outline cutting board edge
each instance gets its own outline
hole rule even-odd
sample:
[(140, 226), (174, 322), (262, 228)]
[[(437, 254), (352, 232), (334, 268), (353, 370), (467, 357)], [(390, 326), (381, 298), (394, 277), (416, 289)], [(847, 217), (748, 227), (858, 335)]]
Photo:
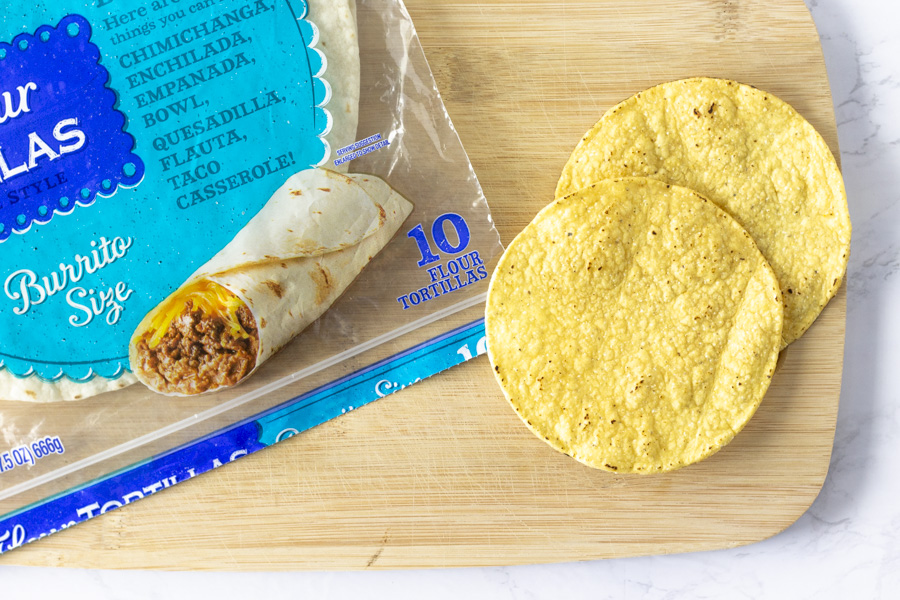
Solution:
[[(648, 555), (644, 552), (631, 554), (626, 552), (609, 555), (604, 554), (571, 558), (563, 558), (545, 561), (524, 557), (519, 561), (521, 548), (510, 548), (511, 554), (500, 561), (447, 563), (442, 565), (431, 562), (419, 565), (393, 563), (391, 548), (386, 547), (376, 556), (380, 548), (373, 546), (370, 554), (361, 553), (360, 559), (366, 558), (359, 566), (347, 566), (346, 562), (335, 558), (332, 566), (312, 564), (307, 565), (287, 563), (275, 566), (261, 557), (248, 561), (249, 565), (259, 562), (259, 568), (254, 567), (246, 568), (246, 563), (225, 561), (202, 567), (178, 565), (164, 566), (162, 561), (151, 564), (149, 561), (142, 566), (126, 561), (118, 561), (114, 564), (110, 564), (101, 556), (91, 564), (92, 556), (86, 552), (81, 554), (81, 558), (88, 561), (79, 565), (94, 568), (119, 569), (142, 568), (169, 570), (210, 570), (219, 571), (224, 569), (253, 571), (262, 570), (339, 570), (350, 569), (355, 570), (378, 569), (417, 568), (429, 567), (450, 568), (465, 566), (495, 566), (499, 564), (545, 564), (576, 561), (581, 561), (619, 557)], [(30, 545), (0, 558), (0, 562), (8, 564), (64, 564), (69, 562), (65, 555), (65, 547), (69, 546), (70, 554), (78, 555), (78, 551), (74, 549), (79, 543), (69, 545), (67, 541), (81, 536), (81, 530), (86, 536), (91, 524), (84, 524), (75, 529), (76, 533), (68, 531), (57, 534), (59, 542), (63, 543), (63, 552), (54, 552), (53, 543), (57, 536), (36, 545)], [(836, 423), (840, 393), (838, 393), (838, 400), (835, 404), (830, 432), (831, 444), (824, 464), (825, 468), (821, 475), (821, 481), (818, 487), (810, 486), (809, 501), (802, 510), (784, 520), (784, 525), (773, 526), (771, 533), (767, 532), (758, 539), (737, 542), (732, 544), (711, 543), (708, 548), (694, 544), (689, 551), (700, 551), (744, 546), (762, 541), (778, 535), (792, 525), (812, 506), (822, 489), (827, 479), (828, 467), (830, 463), (836, 429)], [(831, 118), (834, 134), (827, 138), (836, 158), (840, 162), (840, 153), (836, 131), (835, 115), (832, 109)], [(827, 91), (831, 99), (831, 87), (824, 61), (824, 53), (819, 43), (818, 52), (822, 65), (822, 70), (825, 74)], [(116, 518), (111, 514), (92, 523), (100, 529), (99, 539), (104, 539), (107, 526), (103, 525), (104, 520)], [(461, 557), (467, 552), (471, 553), (471, 547), (462, 545), (449, 547), (458, 550)], [(45, 560), (34, 562), (20, 562), (19, 558), (42, 556)], [(651, 554), (671, 554), (683, 552), (685, 550), (657, 551)], [(229, 556), (234, 559), (234, 552), (225, 548), (222, 557)], [(166, 550), (161, 550), (156, 555), (162, 557), (167, 555)], [(843, 312), (843, 320), (846, 325), (846, 308), (844, 303)], [(168, 494), (162, 494), (158, 500), (165, 502)], [(141, 510), (140, 505), (127, 509), (132, 511)], [(417, 546), (404, 546), (396, 548), (412, 548), (414, 553)], [(840, 340), (843, 347), (845, 339), (843, 335)], [(155, 504), (148, 499), (149, 506)], [(810, 14), (810, 22), (815, 26)], [(212, 557), (208, 553), (201, 556)], [(368, 564), (374, 555), (375, 560)], [(804, 6), (804, 10), (809, 14), (808, 9)], [(91, 547), (81, 549), (89, 551)]]

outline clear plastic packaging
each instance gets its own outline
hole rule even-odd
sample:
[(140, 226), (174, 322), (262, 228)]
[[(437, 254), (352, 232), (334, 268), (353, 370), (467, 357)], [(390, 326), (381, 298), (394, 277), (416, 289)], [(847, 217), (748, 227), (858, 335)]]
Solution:
[[(476, 335), (454, 362), (478, 354), (478, 328), (489, 272), (501, 249), (481, 187), (443, 105), (408, 13), (399, 0), (362, 0), (346, 3), (358, 26), (354, 33), (338, 26), (340, 35), (359, 35), (358, 122), (353, 133), (340, 109), (355, 99), (337, 70), (354, 68), (339, 51), (332, 62), (321, 44), (342, 39), (318, 30), (315, 10), (321, 1), (271, 0), (263, 10), (256, 1), (230, 0), (216, 3), (154, 2), (147, 0), (57, 1), (0, 18), (0, 88), (12, 101), (33, 98), (31, 109), (66, 116), (60, 106), (38, 102), (48, 85), (46, 65), (19, 63), (19, 55), (57, 43), (55, 38), (85, 36), (84, 22), (93, 29), (87, 47), (61, 49), (41, 59), (54, 64), (93, 45), (100, 51), (99, 66), (112, 66), (106, 88), (116, 93), (114, 108), (126, 116), (121, 129), (135, 140), (128, 159), (144, 172), (125, 176), (111, 194), (104, 179), (95, 198), (47, 214), (36, 204), (33, 222), (16, 227), (0, 245), (0, 283), (9, 282), (0, 298), (0, 358), (7, 357), (0, 372), (9, 382), (50, 384), (78, 381), (78, 375), (59, 378), (22, 374), (19, 359), (40, 358), (33, 336), (47, 335), (46, 346), (72, 345), (72, 340), (53, 340), (60, 328), (33, 326), (24, 337), (15, 310), (22, 307), (22, 270), (40, 271), (20, 262), (25, 243), (52, 262), (84, 252), (87, 243), (100, 240), (106, 221), (92, 213), (121, 200), (123, 206), (165, 168), (164, 157), (184, 162), (182, 172), (210, 163), (217, 151), (195, 143), (214, 137), (175, 142), (169, 152), (147, 149), (178, 128), (154, 122), (187, 101), (193, 113), (184, 123), (195, 123), (216, 107), (220, 115), (252, 97), (262, 107), (269, 70), (260, 67), (276, 50), (284, 56), (308, 53), (309, 81), (315, 131), (308, 144), (352, 138), (353, 143), (329, 148), (327, 159), (304, 167), (376, 176), (413, 205), (410, 214), (322, 314), (239, 383), (203, 394), (177, 397), (154, 392), (142, 383), (68, 402), (0, 401), (0, 552), (126, 504), (201, 472), (221, 459), (212, 450), (222, 434), (252, 423), (258, 439), (225, 454), (226, 460), (254, 451), (448, 366), (453, 361), (424, 364), (420, 359), (438, 341)], [(220, 248), (206, 239), (222, 228), (239, 232), (259, 204), (240, 209), (208, 211), (195, 235), (177, 235), (173, 247), (155, 248), (160, 264), (155, 270), (127, 269), (128, 261), (149, 257), (135, 252), (119, 259), (124, 285), (151, 308), (185, 284)], [(281, 90), (273, 108), (233, 109), (244, 117), (220, 132), (265, 139), (267, 156), (250, 157), (260, 146), (230, 149), (218, 182), (247, 159), (247, 170), (279, 157), (305, 154), (285, 132), (294, 125), (277, 119), (307, 106)], [(259, 89), (248, 89), (226, 72), (154, 103), (147, 111), (128, 112), (128, 97), (162, 90), (185, 75), (218, 64), (222, 71), (242, 52), (244, 75)], [(138, 215), (112, 211), (113, 224), (128, 221), (140, 232), (162, 227), (189, 212), (172, 199), (140, 198), (140, 204), (157, 203)], [(31, 142), (35, 168), (21, 182), (50, 178), (65, 161), (65, 139), (57, 146)], [(403, 367), (408, 381), (378, 377), (379, 388), (356, 399), (322, 402), (367, 374)], [(122, 301), (114, 341), (126, 348), (144, 314)], [(30, 115), (23, 112), (0, 125), (0, 149), (20, 143), (24, 129), (6, 126)], [(158, 273), (169, 281), (151, 298), (137, 279)], [(150, 39), (176, 40), (183, 38), (167, 55), (151, 56)], [(297, 170), (293, 164), (258, 187), (272, 192)], [(67, 350), (87, 363), (99, 355), (87, 332), (77, 331), (86, 340), (83, 353)], [(240, 200), (242, 191), (238, 187), (210, 201), (221, 207)], [(157, 482), (126, 477), (152, 464)], [(82, 28), (76, 36), (59, 25), (74, 14)], [(15, 160), (7, 155), (3, 180), (12, 185)], [(98, 482), (110, 482), (124, 477), (118, 488), (98, 492)], [(136, 34), (152, 23), (173, 33)], [(298, 28), (301, 37), (288, 37), (284, 22)], [(289, 414), (292, 425), (266, 425)], [(132, 383), (129, 373), (103, 379)], [(29, 77), (29, 69), (38, 69), (43, 80)], [(88, 130), (85, 146), (99, 138)], [(277, 24), (266, 39), (267, 23)], [(136, 106), (154, 96), (140, 96)]]

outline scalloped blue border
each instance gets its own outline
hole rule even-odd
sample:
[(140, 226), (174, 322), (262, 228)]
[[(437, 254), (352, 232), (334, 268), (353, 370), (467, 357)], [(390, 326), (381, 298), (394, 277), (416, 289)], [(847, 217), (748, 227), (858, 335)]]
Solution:
[(82, 364), (66, 364), (65, 368), (57, 363), (44, 363), (44, 369), (56, 369), (56, 374), (52, 375), (34, 368), (35, 360), (30, 360), (7, 357), (0, 359), (0, 373), (5, 371), (19, 379), (26, 379), (34, 377), (41, 381), (52, 383), (65, 379), (77, 383), (86, 383), (99, 376), (107, 379), (116, 380), (131, 370), (127, 367), (128, 357), (119, 357), (103, 361), (93, 361)]
[[(93, 32), (88, 20), (78, 14), (71, 14), (62, 18), (56, 26), (44, 25), (36, 29), (34, 34), (22, 33), (13, 38), (12, 44), (0, 42), (0, 69), (11, 52), (27, 53), (29, 46), (49, 42), (55, 35), (73, 41), (83, 36), (88, 40), (86, 44), (96, 56), (96, 75), (104, 76), (102, 100), (98, 109), (121, 116), (121, 132), (132, 140), (132, 151), (127, 155), (125, 163), (102, 182), (101, 189), (93, 190), (86, 188), (81, 190), (78, 198), (61, 197), (56, 200), (57, 206), (50, 207), (45, 204), (26, 206), (10, 227), (0, 222), (0, 244), (14, 233), (22, 234), (30, 230), (34, 223), (43, 224), (49, 223), (55, 215), (67, 215), (72, 213), (76, 206), (86, 207), (92, 205), (98, 197), (107, 198), (113, 195), (120, 185), (126, 188), (137, 186), (144, 177), (145, 167), (142, 159), (133, 152), (136, 144), (133, 136), (125, 130), (127, 120), (124, 114), (116, 109), (117, 97), (115, 92), (109, 88), (110, 75), (107, 69), (100, 63), (101, 53), (98, 47), (89, 41)], [(134, 171), (130, 176), (125, 171), (129, 164), (134, 167)], [(74, 26), (78, 29), (74, 35), (69, 33), (69, 27)]]
[[(310, 14), (308, 3), (304, 0), (284, 0), (295, 19), (299, 33), (306, 48), (307, 62), (313, 93), (314, 104), (313, 108), (316, 136), (321, 142), (323, 150), (323, 158), (316, 166), (320, 166), (328, 162), (331, 154), (330, 146), (325, 138), (330, 131), (329, 125), (332, 121), (332, 115), (325, 107), (331, 100), (330, 83), (324, 75), (327, 70), (327, 61), (323, 52), (317, 48), (318, 39), (315, 34), (318, 29), (313, 18), (309, 20)], [(308, 26), (312, 35), (308, 39), (303, 29), (301, 22)], [(293, 6), (294, 1), (298, 2), (302, 9), (299, 17)], [(312, 66), (315, 62), (321, 66), (317, 72), (312, 72)]]

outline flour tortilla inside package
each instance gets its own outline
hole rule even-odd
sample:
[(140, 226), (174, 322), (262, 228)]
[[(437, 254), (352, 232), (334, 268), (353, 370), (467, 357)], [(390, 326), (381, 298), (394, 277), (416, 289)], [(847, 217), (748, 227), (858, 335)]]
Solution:
[[(166, 486), (140, 485), (142, 476), (176, 482), (321, 423), (467, 358), (437, 341), (477, 332), (490, 270), (502, 251), (480, 186), (444, 107), (409, 16), (399, 0), (225, 0), (191, 3), (150, 0), (40, 0), (0, 17), (0, 440), (0, 551), (114, 508)], [(167, 471), (144, 473), (160, 463)]]

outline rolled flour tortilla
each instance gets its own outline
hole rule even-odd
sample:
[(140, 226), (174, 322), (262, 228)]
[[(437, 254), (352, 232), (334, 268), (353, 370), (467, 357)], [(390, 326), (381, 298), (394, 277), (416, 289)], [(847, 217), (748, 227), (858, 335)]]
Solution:
[[(330, 156), (326, 156), (326, 163), (334, 159), (336, 150), (355, 142), (358, 123), (360, 84), (360, 62), (355, 0), (306, 0), (309, 8), (306, 18), (315, 24), (318, 34), (314, 48), (323, 53), (327, 66), (323, 77), (328, 83), (332, 95), (325, 107), (331, 116), (331, 128), (324, 137), (330, 148)], [(0, 367), (0, 400), (43, 402), (78, 400), (127, 387), (138, 381), (131, 373), (123, 373), (118, 379), (95, 376), (88, 381), (80, 382), (63, 377), (56, 381), (48, 381), (35, 376), (20, 378)], [(346, 171), (347, 164), (335, 168), (340, 171)]]
[(130, 346), (130, 367), (139, 380), (158, 393), (180, 396), (200, 394), (230, 387), (243, 381), (331, 306), (376, 254), (386, 245), (412, 210), (412, 205), (378, 178), (367, 175), (347, 176), (321, 168), (302, 171), (291, 177), (233, 240), (144, 318), (135, 331)]

